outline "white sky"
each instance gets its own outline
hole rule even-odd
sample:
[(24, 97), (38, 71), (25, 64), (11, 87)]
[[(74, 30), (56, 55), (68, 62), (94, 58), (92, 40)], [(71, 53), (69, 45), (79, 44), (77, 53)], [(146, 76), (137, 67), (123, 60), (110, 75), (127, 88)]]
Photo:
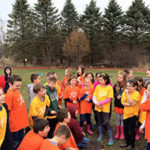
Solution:
[[(8, 14), (11, 13), (12, 9), (12, 4), (14, 4), (15, 0), (0, 0), (0, 18), (3, 18), (1, 19), (7, 21), (9, 19)], [(74, 4), (76, 9), (79, 14), (82, 14), (85, 9), (87, 4), (89, 4), (91, 0), (72, 0), (73, 4)], [(123, 11), (126, 11), (132, 3), (133, 0), (116, 0), (119, 5), (121, 6)], [(100, 11), (103, 12), (104, 10), (104, 8), (106, 8), (108, 4), (109, 0), (96, 0), (97, 6), (100, 7)], [(52, 2), (57, 9), (58, 7), (59, 12), (61, 11), (63, 7), (66, 0), (52, 0)], [(28, 0), (28, 3), (32, 6), (38, 1), (36, 0)], [(149, 6), (150, 9), (150, 0), (142, 0), (145, 2), (146, 6)]]

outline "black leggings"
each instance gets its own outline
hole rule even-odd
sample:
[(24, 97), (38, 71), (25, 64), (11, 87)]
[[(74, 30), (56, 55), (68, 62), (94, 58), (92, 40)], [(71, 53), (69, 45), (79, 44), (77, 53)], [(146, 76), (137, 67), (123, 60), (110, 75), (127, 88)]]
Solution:
[(87, 125), (91, 125), (91, 114), (87, 114), (89, 113), (85, 114), (81, 114), (80, 117), (80, 125), (82, 128), (85, 120), (86, 118), (87, 124)]

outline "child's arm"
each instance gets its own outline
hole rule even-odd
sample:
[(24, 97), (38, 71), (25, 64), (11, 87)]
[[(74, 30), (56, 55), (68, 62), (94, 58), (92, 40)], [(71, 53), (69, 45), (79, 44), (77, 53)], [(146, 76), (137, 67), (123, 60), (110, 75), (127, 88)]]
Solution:
[(96, 100), (96, 96), (93, 96), (92, 99), (94, 104), (97, 105), (98, 103), (97, 98)]
[(144, 128), (145, 128), (145, 120), (141, 126), (140, 125), (139, 132), (142, 133)]
[(128, 104), (126, 102), (127, 106), (129, 104), (129, 106), (134, 106), (137, 102), (131, 99), (130, 99), (127, 88), (125, 91), (127, 98)]
[(147, 100), (147, 101), (140, 105), (140, 109), (143, 111), (150, 111), (150, 100)]
[(111, 98), (108, 98), (104, 100), (100, 102), (99, 101), (99, 105), (103, 105), (111, 101)]

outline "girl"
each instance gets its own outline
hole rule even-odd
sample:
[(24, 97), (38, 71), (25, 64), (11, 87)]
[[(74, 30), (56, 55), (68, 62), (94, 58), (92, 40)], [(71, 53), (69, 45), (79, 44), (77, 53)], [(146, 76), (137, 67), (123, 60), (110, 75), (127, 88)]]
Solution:
[(64, 93), (63, 99), (65, 100), (66, 107), (69, 105), (76, 105), (77, 107), (78, 108), (79, 108), (79, 104), (78, 100), (79, 92), (80, 88), (77, 86), (75, 85), (77, 85), (77, 81), (76, 77), (72, 75), (72, 77), (71, 75), (68, 81), (69, 85), (69, 86), (66, 87)]
[[(89, 78), (91, 82), (91, 88), (95, 87), (94, 86), (94, 76), (92, 72), (88, 72), (85, 74), (85, 78)], [(85, 81), (85, 80), (84, 79), (84, 81)], [(85, 85), (85, 84), (84, 83), (84, 85)]]
[[(146, 117), (146, 112), (139, 110), (139, 116), (137, 118), (137, 124), (135, 129), (136, 131), (136, 135), (135, 140), (140, 140), (140, 135), (139, 128), (141, 125), (141, 123), (142, 125)], [(143, 78), (139, 76), (136, 76), (134, 79), (137, 81), (138, 85), (137, 90), (140, 94), (141, 98), (140, 101), (142, 99), (144, 91), (145, 91)]]
[(99, 86), (99, 78), (102, 73), (103, 72), (97, 72), (96, 75), (96, 81), (94, 83), (94, 91), (96, 87), (98, 84)]
[(133, 75), (133, 71), (129, 69), (124, 69), (124, 71), (127, 75), (127, 81), (131, 79), (132, 79)]
[(68, 85), (68, 80), (70, 75), (71, 77), (72, 73), (72, 69), (71, 68), (67, 68), (65, 71), (65, 76), (62, 82), (63, 87), (66, 88)]
[(123, 140), (124, 138), (124, 133), (123, 118), (123, 105), (121, 104), (121, 100), (122, 94), (126, 87), (127, 78), (127, 74), (124, 72), (119, 72), (117, 78), (117, 83), (115, 84), (113, 90), (114, 88), (114, 99), (115, 97), (114, 106), (114, 111), (116, 114), (116, 131), (115, 138), (118, 139), (120, 135), (120, 139)]
[(87, 131), (91, 136), (93, 133), (90, 129), (91, 121), (92, 105), (93, 87), (92, 89), (91, 86), (91, 79), (86, 77), (84, 83), (85, 81), (85, 87), (81, 88), (79, 96), (80, 104), (80, 126), (82, 131), (83, 127), (83, 126), (85, 118), (86, 118), (87, 124)]
[(144, 96), (140, 106), (140, 108), (142, 111), (146, 111), (146, 118), (145, 122), (144, 122), (142, 127), (140, 127), (140, 129), (141, 131), (144, 127), (145, 125), (145, 138), (147, 141), (146, 150), (149, 150), (150, 148), (150, 127), (149, 129), (150, 121), (150, 83), (147, 84), (147, 89), (144, 93)]
[(83, 65), (79, 65), (77, 69), (77, 86), (81, 88), (82, 87), (84, 83), (84, 79), (85, 75), (84, 72), (85, 74), (85, 67)]
[(136, 80), (132, 79), (127, 82), (127, 90), (126, 88), (122, 95), (121, 101), (124, 107), (123, 115), (124, 129), (125, 139), (126, 143), (119, 146), (122, 148), (128, 147), (127, 148), (128, 150), (133, 149), (135, 145), (135, 133), (136, 121), (136, 117), (138, 113), (140, 100), (140, 95), (138, 91), (136, 91), (136, 89), (138, 85)]
[(110, 79), (108, 74), (104, 73), (103, 72), (100, 76), (99, 80), (100, 84), (100, 85), (97, 86), (94, 92), (93, 97), (93, 101), (95, 105), (95, 109), (97, 114), (98, 120), (98, 124), (99, 134), (98, 141), (102, 141), (101, 140), (103, 136), (102, 126), (104, 122), (104, 124), (105, 124), (108, 131), (109, 137), (108, 145), (113, 145), (113, 141), (114, 141), (112, 133), (112, 128), (109, 122), (110, 118), (110, 108), (111, 100), (113, 97), (113, 88), (109, 85), (110, 83)]

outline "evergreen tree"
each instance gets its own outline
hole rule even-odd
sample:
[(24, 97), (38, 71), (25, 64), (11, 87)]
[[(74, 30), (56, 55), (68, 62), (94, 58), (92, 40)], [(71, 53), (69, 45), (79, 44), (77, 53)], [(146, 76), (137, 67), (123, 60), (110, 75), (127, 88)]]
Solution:
[(90, 4), (86, 6), (86, 8), (83, 15), (81, 16), (80, 21), (81, 25), (80, 23), (81, 28), (85, 31), (86, 35), (87, 35), (90, 42), (90, 53), (87, 58), (88, 58), (89, 63), (93, 63), (99, 61), (102, 57), (101, 46), (101, 37), (102, 23), (102, 19), (100, 11), (98, 7), (96, 7), (96, 2), (93, 0), (91, 0)]
[(6, 41), (5, 40), (6, 45), (6, 49), (5, 51), (6, 55), (14, 56), (17, 60), (23, 60), (26, 58), (30, 59), (32, 56), (32, 41), (33, 37), (32, 30), (31, 26), (32, 26), (31, 22), (32, 18), (31, 11), (27, 2), (27, 0), (16, 0), (14, 5), (13, 6), (13, 10), (11, 14), (9, 14), (10, 20), (9, 18), (8, 23), (7, 28), (8, 26)]
[(67, 36), (74, 30), (78, 28), (78, 13), (77, 13), (73, 4), (71, 1), (72, 0), (66, 0), (66, 2), (63, 9), (61, 13), (61, 26), (63, 27), (61, 27), (65, 36)]
[(144, 2), (142, 1), (144, 0), (134, 0), (129, 8), (129, 9), (126, 13), (126, 32), (128, 37), (128, 41), (132, 46), (137, 45), (141, 47), (142, 45), (142, 47), (147, 43), (145, 43), (146, 41), (145, 36), (147, 36), (150, 30), (150, 11), (148, 7), (146, 7)]
[(115, 0), (110, 0), (110, 1), (107, 8), (105, 9), (104, 18), (104, 39), (105, 47), (107, 51), (108, 55), (107, 54), (109, 61), (110, 59), (110, 64), (111, 66), (115, 65), (113, 63), (117, 60), (116, 58), (117, 56), (115, 51), (117, 46), (119, 46), (119, 42), (121, 42), (122, 28), (123, 17), (123, 13), (120, 7)]
[(38, 0), (38, 2), (39, 3), (35, 4), (35, 29), (37, 38), (37, 42), (38, 53), (37, 51), (38, 63), (40, 63), (49, 64), (53, 62), (56, 56), (57, 53), (58, 55), (58, 41), (59, 35), (58, 28), (59, 18), (58, 11), (53, 5), (51, 1), (52, 0)]

